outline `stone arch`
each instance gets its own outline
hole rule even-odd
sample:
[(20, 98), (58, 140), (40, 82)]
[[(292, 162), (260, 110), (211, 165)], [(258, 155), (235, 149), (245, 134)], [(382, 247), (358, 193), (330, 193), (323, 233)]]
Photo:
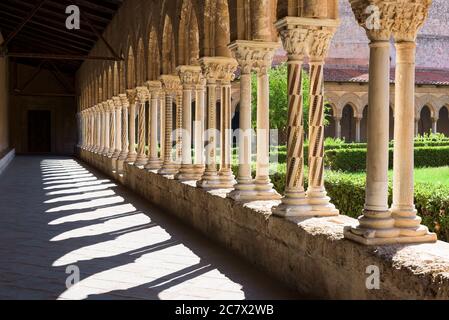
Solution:
[(199, 38), (199, 30), (197, 14), (192, 2), (192, 0), (184, 0), (182, 6), (181, 13), (181, 17), (179, 25), (178, 42), (178, 59), (179, 65), (198, 65), (199, 55), (200, 55)]
[(347, 142), (354, 142), (355, 140), (356, 134), (355, 121), (355, 117), (357, 110), (355, 106), (350, 102), (346, 104), (344, 104), (342, 109), (341, 128), (341, 138), (343, 139)]
[(146, 79), (146, 75), (145, 50), (143, 40), (142, 38), (139, 38), (137, 47), (136, 60), (136, 84), (140, 86), (141, 84), (142, 86)]
[(342, 96), (339, 99), (338, 105), (340, 106), (341, 110), (343, 113), (343, 109), (348, 105), (353, 109), (354, 117), (360, 116), (363, 111), (361, 104), (360, 97), (353, 93), (347, 93)]
[(435, 117), (438, 113), (438, 107), (440, 104), (437, 98), (431, 95), (426, 95), (421, 97), (420, 96), (417, 100), (416, 109), (416, 115), (419, 117), (423, 108), (426, 106), (428, 107), (432, 118), (436, 118)]
[(135, 65), (135, 60), (133, 48), (130, 44), (128, 51), (128, 53), (126, 63), (126, 88), (128, 89), (132, 89), (134, 88), (136, 84)]
[(166, 15), (164, 22), (162, 44), (162, 74), (174, 74), (176, 67), (176, 58), (175, 43), (173, 31), (173, 27), (170, 16)]
[(205, 0), (204, 9), (204, 21), (203, 48), (202, 56), (218, 56), (231, 57), (231, 54), (227, 46), (230, 42), (230, 20), (229, 9), (227, 0)]
[(448, 137), (449, 137), (449, 104), (445, 104), (439, 109), (437, 125), (437, 130), (438, 132), (443, 134)]
[(432, 107), (427, 105), (423, 105), (425, 106), (422, 106), (418, 115), (419, 115), (418, 128), (418, 133), (422, 135), (423, 134), (428, 133), (432, 131), (432, 117), (433, 119), (432, 111)]
[(325, 93), (325, 103), (331, 106), (333, 113), (334, 116), (341, 116), (341, 108), (339, 105), (339, 99), (340, 99), (338, 95), (333, 93)]
[(119, 84), (119, 68), (118, 63), (119, 62), (115, 61), (112, 68), (113, 69), (112, 73), (113, 91), (113, 95), (116, 96), (118, 95), (120, 91)]
[(155, 26), (153, 24), (150, 29), (149, 35), (148, 54), (148, 61), (147, 65), (148, 69), (148, 77), (150, 80), (154, 80), (158, 79), (161, 73), (160, 60), (160, 53), (159, 42)]

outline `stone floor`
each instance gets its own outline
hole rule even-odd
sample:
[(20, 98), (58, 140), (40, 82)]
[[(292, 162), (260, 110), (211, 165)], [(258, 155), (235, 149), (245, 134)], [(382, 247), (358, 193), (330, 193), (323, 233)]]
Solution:
[[(165, 213), (153, 207), (147, 202), (72, 158), (32, 157), (18, 156), (0, 177), (0, 299), (226, 299), (297, 299), (296, 294), (184, 225)], [(79, 270), (79, 282), (74, 281)]]

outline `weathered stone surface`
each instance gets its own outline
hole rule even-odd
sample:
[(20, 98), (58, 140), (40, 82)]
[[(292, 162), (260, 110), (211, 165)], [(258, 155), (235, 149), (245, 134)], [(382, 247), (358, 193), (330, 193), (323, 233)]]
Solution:
[[(343, 230), (345, 226), (356, 226), (357, 220), (342, 215), (337, 217), (301, 219), (297, 218), (284, 219), (270, 214), (272, 207), (277, 201), (257, 202), (243, 205), (225, 197), (225, 189), (208, 192), (196, 187), (191, 183), (182, 183), (133, 166), (125, 165), (124, 176), (118, 180), (156, 205), (166, 210), (212, 239), (224, 245), (255, 265), (306, 296), (327, 299), (449, 299), (449, 244), (440, 241), (435, 244), (405, 245), (370, 247), (360, 245), (343, 238)], [(98, 155), (82, 150), (81, 158), (114, 177), (109, 161)], [(380, 290), (369, 290), (365, 287), (368, 275), (366, 271), (368, 266), (377, 266), (380, 271)]]

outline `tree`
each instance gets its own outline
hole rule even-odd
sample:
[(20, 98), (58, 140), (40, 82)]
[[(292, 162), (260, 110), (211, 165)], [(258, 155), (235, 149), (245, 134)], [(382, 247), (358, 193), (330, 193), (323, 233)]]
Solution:
[[(270, 127), (275, 128), (279, 130), (279, 144), (285, 144), (287, 140), (288, 110), (288, 88), (287, 84), (288, 74), (288, 68), (286, 62), (268, 71), (269, 79), (270, 92), (269, 94), (270, 106), (269, 110), (270, 116)], [(304, 119), (305, 131), (308, 127), (308, 120), (309, 98), (308, 100), (310, 81), (307, 73), (303, 71), (303, 79), (302, 83), (303, 87)], [(257, 79), (256, 75), (253, 75), (252, 80), (252, 97), (253, 127), (256, 127), (256, 117), (257, 113), (256, 109), (257, 103)]]

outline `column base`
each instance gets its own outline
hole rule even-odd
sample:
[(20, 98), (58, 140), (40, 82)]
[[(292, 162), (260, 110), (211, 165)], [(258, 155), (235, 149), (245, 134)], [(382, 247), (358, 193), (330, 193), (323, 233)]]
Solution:
[(327, 195), (326, 191), (320, 190), (317, 191), (313, 190), (308, 190), (306, 194), (307, 201), (312, 208), (312, 215), (317, 216), (339, 216), (339, 210), (330, 202), (331, 200)]
[(112, 155), (112, 158), (117, 159), (120, 157), (121, 152), (119, 150), (115, 150)]
[(312, 217), (314, 216), (311, 211), (312, 208), (307, 201), (305, 192), (286, 192), (285, 198), (284, 196), (280, 205), (272, 209), (272, 213), (277, 216), (286, 217)]
[(137, 153), (133, 152), (132, 152), (128, 153), (126, 160), (125, 161), (125, 162), (130, 163), (134, 163), (137, 159)]
[(269, 178), (258, 179), (256, 176), (255, 185), (255, 190), (257, 193), (257, 200), (279, 200), (283, 197), (272, 187), (274, 187)]
[(117, 160), (123, 161), (127, 161), (126, 160), (128, 156), (128, 153), (127, 152), (124, 152), (120, 153), (120, 154)]
[(197, 187), (205, 189), (219, 189), (220, 187), (220, 178), (217, 171), (216, 170), (210, 171), (206, 169), (203, 175), (200, 180), (197, 181)]
[(177, 174), (179, 170), (179, 166), (178, 165), (173, 163), (168, 163), (166, 161), (158, 171), (157, 173), (160, 175), (167, 176), (173, 176)]
[(163, 162), (158, 158), (154, 158), (156, 159), (150, 159), (147, 163), (144, 168), (148, 170), (157, 170), (161, 169)]
[[(405, 244), (433, 243), (437, 241), (437, 236), (433, 233), (428, 233), (424, 235), (418, 236), (409, 236), (383, 237), (370, 237), (369, 234), (361, 235), (354, 233), (355, 228), (349, 227), (345, 227), (344, 232), (344, 237), (351, 240), (364, 245), (382, 245)], [(364, 229), (358, 229), (361, 231)]]
[(198, 164), (194, 164), (193, 166), (195, 173), (197, 173), (200, 177), (201, 178), (205, 171), (205, 165)]
[(195, 169), (193, 165), (181, 165), (181, 167), (178, 174), (175, 177), (176, 180), (185, 181), (200, 180), (202, 175), (195, 171)]
[(135, 166), (142, 166), (142, 167), (146, 165), (148, 162), (148, 158), (146, 156), (138, 155), (135, 162), (134, 163)]
[(249, 178), (245, 179), (246, 178), (240, 178), (237, 183), (234, 187), (234, 190), (227, 194), (227, 197), (236, 201), (243, 202), (257, 201), (257, 193), (255, 190), (255, 184), (253, 183), (253, 179)]
[(119, 174), (124, 172), (124, 166), (125, 160), (121, 159), (118, 159), (116, 162), (116, 173), (118, 173)]
[(235, 177), (230, 169), (225, 169), (227, 170), (222, 170), (218, 173), (220, 184), (220, 188), (227, 189), (232, 189), (237, 184), (237, 180), (236, 182)]

